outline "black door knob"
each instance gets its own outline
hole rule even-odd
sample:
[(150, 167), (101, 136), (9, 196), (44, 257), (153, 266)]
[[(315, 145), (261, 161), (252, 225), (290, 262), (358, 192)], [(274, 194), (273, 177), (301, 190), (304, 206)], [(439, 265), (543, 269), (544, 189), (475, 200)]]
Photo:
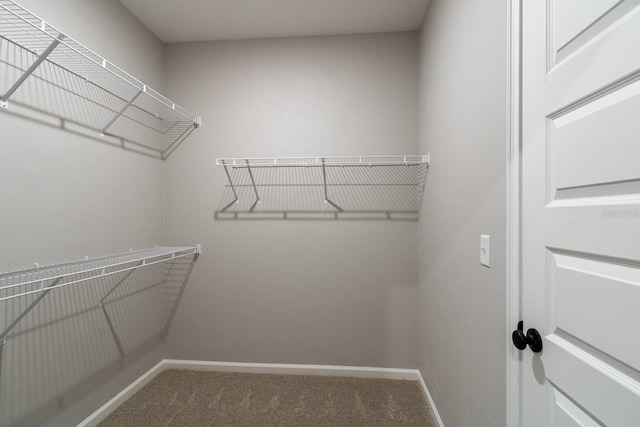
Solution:
[(512, 341), (515, 347), (520, 350), (524, 350), (526, 348), (527, 344), (533, 352), (538, 353), (542, 351), (543, 343), (542, 338), (536, 329), (531, 328), (527, 330), (526, 335), (523, 331), (523, 321), (519, 321), (517, 329), (513, 331), (512, 336)]
[(512, 334), (512, 340), (515, 347), (520, 350), (524, 350), (526, 348), (527, 344), (527, 338), (523, 331), (522, 332), (523, 325), (522, 327), (523, 322), (521, 320), (518, 324), (518, 329), (514, 330)]

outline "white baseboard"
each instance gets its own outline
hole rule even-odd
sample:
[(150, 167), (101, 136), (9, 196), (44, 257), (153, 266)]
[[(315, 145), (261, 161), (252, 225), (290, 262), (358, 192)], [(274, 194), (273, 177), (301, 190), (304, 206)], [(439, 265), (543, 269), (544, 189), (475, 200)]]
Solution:
[(441, 427), (444, 427), (444, 424), (442, 420), (436, 407), (432, 397), (422, 376), (419, 370), (416, 370), (419, 382), (426, 397), (429, 406), (437, 424)]
[(354, 377), (391, 379), (418, 380), (417, 370), (413, 369), (403, 369), (325, 365), (254, 363), (223, 362), (209, 361), (173, 360), (169, 359), (164, 359), (165, 369), (177, 369), (209, 371), (279, 374), (302, 375), (343, 376)]
[(426, 397), (432, 412), (439, 426), (444, 427), (430, 394), (419, 371), (415, 369), (407, 369), (322, 365), (290, 364), (222, 362), (164, 359), (115, 396), (78, 425), (78, 427), (94, 427), (103, 420), (125, 401), (133, 395), (163, 371), (170, 369), (231, 372), (279, 374), (300, 375), (344, 376), (353, 377), (410, 380), (419, 382)]
[(143, 387), (164, 370), (164, 360), (162, 360), (128, 386), (79, 424), (78, 427), (91, 427), (96, 426), (123, 403)]

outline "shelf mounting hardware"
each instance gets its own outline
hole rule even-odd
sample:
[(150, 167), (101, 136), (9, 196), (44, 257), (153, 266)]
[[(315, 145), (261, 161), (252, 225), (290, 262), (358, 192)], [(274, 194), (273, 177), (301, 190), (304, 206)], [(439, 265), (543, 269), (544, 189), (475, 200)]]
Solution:
[(191, 274), (193, 267), (199, 256), (201, 251), (200, 244), (198, 244), (196, 252), (194, 254), (184, 279), (181, 285), (180, 290), (175, 300), (170, 313), (167, 319), (163, 332), (161, 336), (164, 341), (167, 336), (178, 306), (184, 292), (187, 283)]
[(260, 205), (260, 199), (252, 172), (249, 161), (247, 158), (246, 162), (248, 173), (255, 193), (256, 199), (256, 200), (250, 209), (251, 213), (259, 203)]
[(223, 159), (221, 164), (224, 166), (224, 169), (227, 177), (230, 184), (231, 189), (234, 195), (235, 200), (234, 200), (225, 207), (224, 206), (223, 211), (226, 210), (233, 205), (238, 205), (239, 203), (239, 199), (235, 188), (226, 164), (224, 160)]
[(38, 67), (55, 49), (65, 38), (64, 34), (60, 33), (51, 43), (43, 53), (38, 56), (34, 62), (14, 84), (0, 99), (0, 108), (8, 109), (8, 100), (13, 94), (24, 82)]
[(147, 86), (143, 85), (142, 89), (138, 91), (128, 103), (124, 106), (121, 109), (100, 131), (100, 137), (103, 138), (105, 137), (105, 133), (121, 115), (125, 113), (125, 112), (136, 100), (142, 93), (146, 92), (146, 87)]
[(61, 281), (62, 277), (57, 277), (46, 287), (42, 287), (40, 293), (25, 310), (22, 311), (20, 315), (17, 316), (10, 325), (9, 324), (1, 334), (0, 332), (0, 347), (6, 343), (6, 337), (13, 328), (49, 293), (49, 291)]
[[(129, 270), (125, 276), (113, 286), (111, 290), (110, 290), (99, 300), (99, 304), (98, 304), (100, 308), (104, 308), (104, 302), (108, 296), (112, 294), (133, 272), (137, 270), (133, 269)], [(137, 267), (140, 267), (144, 265), (144, 260), (143, 260), (138, 263)], [(105, 274), (104, 267), (102, 272), (103, 276)]]
[(323, 175), (324, 197), (324, 204), (329, 204), (336, 208), (339, 212), (343, 212), (343, 209), (329, 199), (328, 194), (327, 184), (326, 171), (326, 158), (322, 158), (322, 171)]

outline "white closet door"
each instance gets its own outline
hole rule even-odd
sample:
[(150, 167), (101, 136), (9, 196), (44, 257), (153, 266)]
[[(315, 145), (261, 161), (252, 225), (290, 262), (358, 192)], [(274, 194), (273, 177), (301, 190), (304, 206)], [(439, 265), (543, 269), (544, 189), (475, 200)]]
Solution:
[(640, 1), (588, 0), (522, 1), (523, 50), (522, 233), (522, 290), (524, 331), (535, 327), (543, 338), (543, 350), (539, 353), (523, 349), (521, 412), (524, 426), (640, 426)]

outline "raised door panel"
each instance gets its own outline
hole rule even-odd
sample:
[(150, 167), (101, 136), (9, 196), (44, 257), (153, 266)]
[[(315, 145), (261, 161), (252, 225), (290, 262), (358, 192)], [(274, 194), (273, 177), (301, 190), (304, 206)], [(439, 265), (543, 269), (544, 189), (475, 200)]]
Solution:
[(552, 12), (553, 14), (553, 48), (556, 53), (560, 52), (565, 48), (570, 45), (573, 40), (608, 14), (611, 9), (622, 1), (620, 0), (601, 0), (598, 2), (586, 2), (583, 0), (553, 0)]
[[(638, 71), (640, 67), (640, 55), (636, 54), (638, 49), (640, 21), (640, 0), (622, 0), (609, 9), (602, 8), (604, 14), (558, 51), (555, 46), (554, 34), (565, 28), (571, 27), (571, 18), (562, 19), (554, 15), (546, 17), (550, 22), (546, 29), (546, 66), (547, 74), (545, 83), (550, 91), (548, 109), (550, 115), (566, 108), (573, 108), (583, 100), (589, 101), (591, 97), (601, 95), (615, 89), (618, 84), (626, 84), (628, 80), (638, 79)], [(592, 7), (601, 3), (597, 1), (585, 1), (583, 7)]]
[[(551, 131), (550, 138), (555, 190), (560, 191), (569, 189), (590, 187), (595, 195), (599, 194), (597, 187), (603, 184), (625, 183), (627, 190), (618, 189), (623, 192), (630, 192), (640, 193), (640, 122), (638, 114), (640, 110), (640, 82), (639, 80), (581, 106), (565, 114), (551, 118)], [(634, 186), (627, 185), (631, 182), (636, 182)], [(582, 190), (584, 196), (590, 194)]]
[(615, 263), (607, 259), (591, 259), (582, 254), (554, 254), (555, 265), (551, 276), (552, 294), (555, 304), (552, 308), (552, 325), (556, 331), (560, 330), (572, 335), (584, 343), (612, 358), (623, 363), (636, 370), (640, 370), (640, 341), (632, 337), (640, 337), (640, 270), (640, 265)]
[(562, 393), (554, 388), (553, 391), (554, 392), (553, 397), (555, 406), (554, 409), (554, 423), (555, 427), (602, 427), (595, 420)]

